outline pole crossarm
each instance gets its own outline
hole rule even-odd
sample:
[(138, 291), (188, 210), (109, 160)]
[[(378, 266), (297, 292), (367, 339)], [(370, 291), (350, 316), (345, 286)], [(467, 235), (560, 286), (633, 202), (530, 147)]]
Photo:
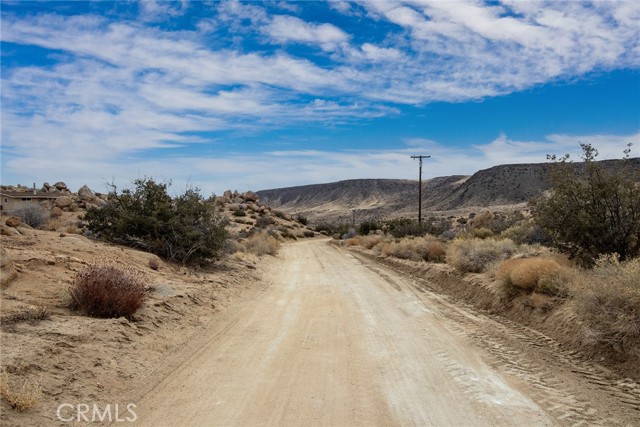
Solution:
[(419, 189), (418, 212), (418, 223), (421, 223), (422, 211), (422, 171), (423, 159), (429, 158), (432, 156), (428, 155), (415, 155), (410, 157), (413, 159), (419, 159)]

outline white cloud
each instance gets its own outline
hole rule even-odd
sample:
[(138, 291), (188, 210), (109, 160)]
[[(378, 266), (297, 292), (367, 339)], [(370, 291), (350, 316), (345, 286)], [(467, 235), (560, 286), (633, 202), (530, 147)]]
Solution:
[(328, 51), (333, 51), (349, 40), (349, 36), (337, 27), (329, 23), (318, 24), (306, 22), (294, 16), (282, 15), (277, 15), (262, 30), (275, 41), (279, 43), (286, 43), (290, 42), (307, 43), (317, 45), (322, 49)]

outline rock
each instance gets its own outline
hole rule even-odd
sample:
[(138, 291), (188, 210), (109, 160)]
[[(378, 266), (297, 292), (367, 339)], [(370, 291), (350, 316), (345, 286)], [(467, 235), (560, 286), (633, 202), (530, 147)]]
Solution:
[(58, 182), (54, 184), (54, 186), (57, 190), (61, 191), (65, 190), (69, 190), (68, 189), (67, 185), (63, 182)]
[(223, 197), (224, 197), (230, 200), (233, 198), (233, 195), (231, 191), (229, 190), (228, 190), (223, 193)]
[(62, 196), (57, 198), (55, 203), (57, 207), (62, 208), (66, 208), (70, 207), (73, 203), (73, 199), (69, 196)]
[(257, 202), (258, 200), (258, 196), (255, 192), (251, 191), (247, 191), (241, 196), (245, 199), (244, 200), (248, 201)]
[(240, 205), (237, 203), (233, 203), (228, 205), (229, 210), (233, 212), (240, 210)]
[(10, 227), (15, 227), (19, 226), (22, 222), (21, 218), (15, 216), (11, 216), (6, 219), (5, 224)]
[(95, 199), (96, 198), (95, 194), (87, 185), (83, 185), (78, 191), (78, 197), (82, 200), (87, 201), (91, 201)]
[(252, 202), (247, 204), (247, 208), (254, 212), (258, 213), (260, 208), (256, 205), (256, 204)]
[(53, 207), (50, 214), (51, 217), (57, 217), (61, 216), (63, 212), (61, 208), (56, 206), (57, 207)]
[(7, 252), (4, 248), (0, 247), (0, 287), (3, 288), (7, 287), (17, 276), (17, 272), (14, 265)]

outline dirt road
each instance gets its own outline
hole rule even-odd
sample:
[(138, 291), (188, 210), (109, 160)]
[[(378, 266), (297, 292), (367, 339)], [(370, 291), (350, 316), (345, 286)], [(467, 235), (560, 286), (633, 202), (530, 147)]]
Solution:
[[(314, 240), (285, 246), (269, 266), (264, 279), (272, 284), (264, 294), (245, 304), (203, 338), (198, 348), (137, 399), (138, 426), (451, 426), (639, 425), (640, 392), (634, 384), (625, 386), (607, 382), (604, 372), (575, 364), (569, 356), (547, 354), (550, 360), (543, 360), (525, 347), (528, 331), (503, 325), (467, 307), (460, 307), (433, 293), (416, 291), (407, 277), (352, 255), (323, 241)], [(590, 382), (589, 378), (595, 379), (609, 388)]]

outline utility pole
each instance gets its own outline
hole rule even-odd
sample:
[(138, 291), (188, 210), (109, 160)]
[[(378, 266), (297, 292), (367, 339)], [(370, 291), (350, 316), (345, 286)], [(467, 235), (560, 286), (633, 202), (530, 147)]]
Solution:
[(418, 214), (418, 223), (421, 223), (422, 205), (422, 171), (423, 159), (429, 158), (432, 156), (428, 155), (419, 155), (415, 156), (411, 156), (412, 159), (419, 159), (419, 191)]

